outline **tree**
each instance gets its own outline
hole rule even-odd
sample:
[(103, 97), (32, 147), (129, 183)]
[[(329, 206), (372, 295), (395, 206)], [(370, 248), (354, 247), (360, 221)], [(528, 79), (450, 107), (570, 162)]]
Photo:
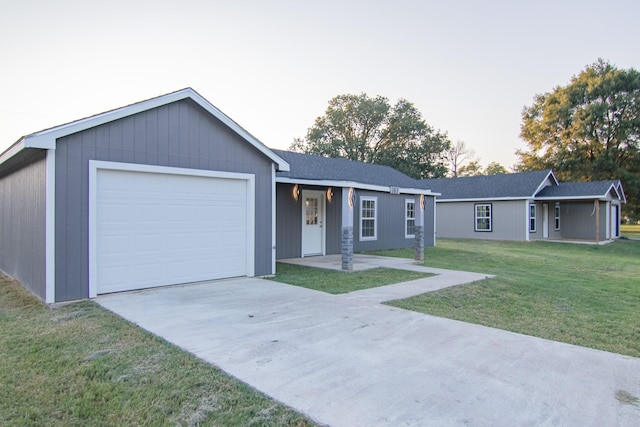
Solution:
[(552, 92), (536, 95), (533, 104), (522, 111), (521, 137), (527, 144), (528, 150), (516, 152), (520, 159), (518, 170), (530, 170), (552, 168), (561, 180), (583, 181), (609, 179), (622, 179), (629, 203), (622, 209), (633, 216), (640, 216), (640, 74), (636, 69), (621, 70), (603, 60), (599, 59), (570, 80), (566, 86), (558, 86)]
[(475, 158), (475, 152), (467, 147), (464, 141), (458, 140), (454, 145), (453, 143), (447, 152), (446, 159), (449, 165), (449, 173), (451, 177), (458, 177), (460, 169), (471, 161), (478, 161)]
[(459, 177), (477, 176), (483, 174), (482, 166), (480, 164), (477, 160), (473, 160), (459, 169), (458, 174)]
[(446, 134), (435, 130), (424, 121), (421, 114), (411, 102), (401, 99), (392, 107), (387, 98), (380, 96), (372, 98), (363, 93), (359, 95), (339, 95), (330, 100), (324, 115), (317, 118), (304, 139), (296, 138), (290, 149), (295, 151), (332, 157), (341, 157), (353, 160), (388, 165), (415, 178), (443, 177), (446, 173), (445, 156), (451, 144)]
[(497, 162), (491, 162), (485, 169), (483, 174), (486, 175), (490, 175), (507, 174), (508, 170), (503, 166)]

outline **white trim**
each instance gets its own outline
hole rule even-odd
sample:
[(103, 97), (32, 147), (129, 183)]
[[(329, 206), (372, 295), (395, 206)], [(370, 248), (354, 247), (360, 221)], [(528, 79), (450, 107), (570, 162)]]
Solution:
[[(434, 236), (433, 244), (434, 248), (436, 246), (437, 234), (437, 220), (436, 222), (437, 211), (436, 198), (434, 197), (433, 218), (433, 238)], [(423, 213), (423, 218), (425, 214), (425, 213)], [(426, 213), (426, 208), (425, 207), (425, 211)], [(423, 221), (424, 223), (424, 218)]]
[[(474, 232), (493, 232), (493, 211), (491, 203), (474, 203)], [(489, 229), (478, 229), (478, 214), (477, 207), (480, 206), (489, 206)], [(487, 218), (485, 217), (479, 217), (482, 218)]]
[(443, 203), (462, 202), (485, 203), (489, 203), (495, 201), (514, 201), (523, 200), (527, 201), (531, 199), (527, 197), (494, 197), (492, 198), (476, 198), (454, 199), (437, 199), (435, 203)]
[[(353, 181), (324, 180), (301, 179), (286, 177), (277, 177), (275, 182), (280, 183), (296, 184), (329, 187), (340, 187), (347, 188), (352, 187), (358, 189), (390, 193), (390, 186), (385, 186), (360, 183)], [(430, 190), (400, 187), (400, 194), (421, 194), (433, 196), (440, 196), (440, 193), (435, 193)]]
[[(301, 223), (301, 257), (317, 255), (326, 255), (326, 205), (325, 200), (326, 194), (324, 191), (301, 189), (301, 196), (302, 201), (301, 206), (301, 216), (302, 214)], [(319, 225), (321, 230), (321, 250), (318, 254), (314, 253), (309, 253), (305, 254), (304, 249), (304, 229), (306, 222), (306, 207), (304, 201), (306, 197), (318, 198), (319, 202), (318, 208), (320, 211)]]
[[(415, 226), (419, 224), (416, 223), (416, 212), (417, 204), (415, 199), (405, 199), (405, 222), (404, 227), (405, 235), (405, 239), (408, 239), (415, 238), (415, 233), (414, 231), (414, 234), (407, 234), (407, 228), (408, 224), (407, 224), (409, 219), (413, 219), (414, 221), (414, 230), (415, 230)], [(414, 204), (413, 205), (414, 218), (409, 218), (407, 214), (408, 214), (408, 212), (407, 205), (410, 203)]]
[[(378, 204), (378, 198), (374, 196), (360, 196), (359, 211), (359, 241), (373, 241), (377, 240), (378, 216), (377, 212)], [(374, 236), (369, 236), (363, 237), (363, 228), (362, 226), (363, 220), (370, 220), (373, 218), (363, 218), (362, 214), (363, 204), (364, 201), (374, 201), (374, 218), (373, 216), (374, 224)]]
[(542, 208), (542, 238), (544, 239), (548, 239), (549, 237), (549, 203), (543, 203)]
[(102, 161), (89, 160), (89, 298), (95, 298), (97, 294), (97, 267), (96, 263), (97, 257), (97, 190), (97, 169), (139, 172), (167, 174), (219, 178), (243, 180), (247, 182), (247, 259), (246, 266), (247, 276), (251, 277), (255, 276), (255, 176), (251, 174), (190, 169), (182, 168)]
[(538, 194), (543, 188), (547, 186), (548, 185), (545, 185), (550, 176), (552, 177), (554, 182), (556, 186), (559, 185), (559, 182), (555, 176), (554, 172), (551, 169), (549, 172), (534, 192), (534, 193), (529, 197), (534, 198), (536, 194)]
[[(145, 111), (185, 99), (191, 99), (252, 145), (271, 160), (278, 165), (278, 171), (289, 171), (290, 167), (288, 163), (278, 156), (265, 145), (249, 133), (190, 87), (181, 90), (99, 114), (31, 134), (24, 137), (19, 144), (5, 153), (9, 158), (25, 148), (56, 149), (56, 139), (91, 128)], [(4, 154), (0, 159), (0, 164), (6, 159)]]
[[(529, 204), (529, 212), (528, 216), (529, 220), (529, 232), (532, 233), (537, 233), (537, 206), (535, 202), (533, 202)], [(531, 207), (533, 207), (533, 211), (534, 215), (531, 215)], [(532, 230), (531, 224), (533, 219), (533, 224), (534, 226)]]
[(272, 195), (271, 199), (272, 207), (272, 232), (272, 253), (271, 274), (274, 275), (276, 274), (276, 250), (277, 246), (276, 229), (276, 217), (277, 213), (276, 200), (276, 184), (275, 179), (276, 173), (276, 169), (274, 164), (272, 164), (272, 172), (271, 187)]
[(55, 172), (56, 154), (55, 150), (47, 150), (46, 155), (46, 169), (45, 222), (45, 302), (50, 304), (55, 302)]

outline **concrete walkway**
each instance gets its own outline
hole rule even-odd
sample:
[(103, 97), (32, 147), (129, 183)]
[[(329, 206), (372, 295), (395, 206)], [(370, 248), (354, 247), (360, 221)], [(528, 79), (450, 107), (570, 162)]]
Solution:
[(477, 280), (484, 275), (438, 270), (443, 274), (422, 280), (336, 296), (261, 279), (240, 279), (99, 296), (97, 303), (224, 370), (234, 376), (321, 423), (336, 426), (447, 426), (464, 425), (487, 426), (640, 426), (640, 379), (640, 359), (565, 344), (403, 310), (379, 304), (381, 300), (419, 293), (460, 282)]

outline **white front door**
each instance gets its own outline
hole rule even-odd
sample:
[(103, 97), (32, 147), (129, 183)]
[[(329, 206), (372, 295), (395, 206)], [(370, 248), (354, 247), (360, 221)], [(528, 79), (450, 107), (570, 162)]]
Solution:
[(544, 202), (543, 207), (543, 238), (548, 240), (549, 236), (549, 204)]
[(324, 255), (324, 242), (325, 238), (324, 231), (324, 193), (317, 191), (302, 190), (302, 256), (319, 255)]

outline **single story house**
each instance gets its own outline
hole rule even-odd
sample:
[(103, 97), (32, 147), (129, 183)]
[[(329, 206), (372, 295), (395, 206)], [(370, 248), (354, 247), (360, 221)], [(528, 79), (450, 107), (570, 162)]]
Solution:
[(559, 182), (552, 170), (539, 171), (483, 176), (434, 179), (423, 180), (423, 188), (429, 188), (441, 194), (437, 201), (437, 236), (442, 237), (527, 241), (543, 239), (560, 240), (575, 240), (599, 242), (620, 237), (620, 207), (626, 200), (620, 180), (585, 182)]
[[(350, 253), (395, 248), (415, 248), (416, 259), (423, 259), (423, 247), (435, 245), (435, 201), (437, 194), (427, 189), (419, 189), (420, 182), (388, 166), (356, 162), (345, 159), (274, 150), (276, 154), (290, 165), (290, 170), (276, 172), (277, 204), (276, 231), (276, 258), (290, 258), (341, 253), (347, 248), (353, 248)], [(343, 265), (343, 269), (351, 269), (348, 265)], [(349, 259), (343, 256), (343, 262)]]
[[(328, 174), (309, 176), (298, 172), (308, 167), (290, 163), (282, 157), (311, 163), (325, 160), (272, 151), (192, 89), (189, 88), (24, 136), (0, 155), (0, 270), (13, 277), (47, 303), (93, 298), (97, 294), (241, 276), (274, 275), (276, 257), (294, 257), (342, 252), (345, 270), (350, 268), (353, 250), (377, 249), (424, 244), (423, 217), (434, 219), (435, 195), (385, 168), (388, 180), (368, 181), (356, 173), (352, 178)], [(427, 239), (427, 244), (432, 244), (434, 228), (427, 224)], [(401, 239), (386, 239), (394, 233), (401, 233)], [(432, 209), (423, 216), (421, 208)], [(349, 232), (358, 236), (350, 242)], [(363, 166), (353, 163), (353, 170)]]

